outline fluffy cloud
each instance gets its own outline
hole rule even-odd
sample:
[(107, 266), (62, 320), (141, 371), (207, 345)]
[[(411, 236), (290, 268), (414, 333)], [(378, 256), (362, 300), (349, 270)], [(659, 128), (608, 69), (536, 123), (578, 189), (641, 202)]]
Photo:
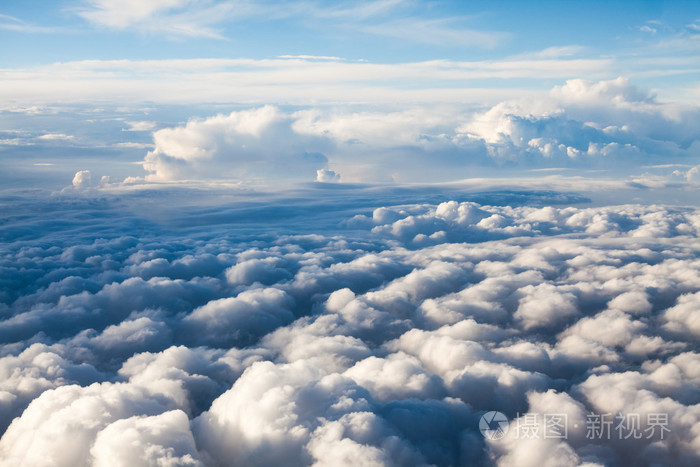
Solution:
[(120, 466), (149, 465), (186, 466), (197, 467), (203, 465), (199, 460), (193, 437), (189, 427), (189, 420), (184, 412), (176, 410), (153, 416), (139, 416), (117, 420), (99, 432), (89, 452), (94, 459), (93, 466)]
[(279, 327), (292, 321), (294, 316), (290, 309), (293, 301), (284, 291), (274, 288), (256, 289), (243, 292), (236, 297), (226, 298), (211, 301), (205, 305), (194, 310), (182, 320), (183, 332), (188, 336), (192, 336), (194, 342), (217, 346), (246, 345), (253, 343), (257, 338), (270, 332)]
[[(528, 163), (545, 166), (555, 164), (586, 166), (604, 161), (607, 166), (611, 163), (624, 164), (632, 161), (639, 163), (663, 151), (667, 158), (693, 156), (692, 152), (687, 151), (689, 125), (695, 124), (700, 116), (696, 109), (659, 104), (653, 96), (642, 91), (623, 78), (609, 81), (593, 82), (577, 79), (567, 81), (566, 85), (555, 87), (550, 93), (549, 98), (537, 103), (522, 101), (503, 102), (480, 114), (457, 130), (460, 136), (485, 141), (490, 156), (505, 163)], [(621, 127), (618, 122), (626, 122)]]
[(73, 179), (72, 184), (74, 188), (79, 190), (81, 189), (85, 189), (90, 187), (92, 183), (91, 178), (91, 172), (87, 170), (83, 170), (76, 173)]
[(284, 178), (307, 175), (308, 179), (327, 163), (327, 158), (321, 153), (329, 144), (316, 137), (301, 135), (293, 129), (294, 115), (284, 114), (274, 106), (265, 106), (256, 109), (233, 112), (228, 115), (220, 115), (202, 120), (192, 120), (183, 126), (159, 130), (153, 133), (155, 149), (148, 153), (144, 161), (144, 168), (151, 173), (148, 180), (165, 180), (189, 178), (258, 178)]
[(700, 317), (697, 312), (700, 299), (699, 293), (683, 295), (678, 298), (678, 303), (664, 312), (663, 316), (666, 321), (665, 328), (678, 333), (696, 336), (700, 336)]
[[(665, 163), (686, 163), (695, 156), (698, 143), (693, 130), (700, 122), (700, 113), (696, 108), (658, 102), (654, 96), (638, 88), (623, 78), (607, 81), (569, 80), (540, 99), (528, 98), (500, 102), (485, 110), (471, 107), (447, 106), (436, 108), (418, 107), (389, 112), (369, 111), (348, 112), (341, 109), (305, 108), (290, 113), (269, 105), (188, 122), (184, 125), (156, 131), (153, 136), (155, 149), (147, 154), (143, 164), (150, 181), (202, 178), (271, 179), (336, 182), (343, 173), (343, 181), (444, 181), (464, 178), (485, 167), (550, 168), (617, 168), (636, 171), (649, 164), (658, 164), (658, 154), (664, 154)], [(692, 168), (687, 174), (688, 181), (694, 180)]]
[[(166, 199), (183, 201), (152, 213), (148, 203), (159, 202), (157, 190), (133, 194), (62, 193), (44, 201), (42, 216), (7, 216), (1, 227), (0, 304), (0, 461), (9, 465), (217, 465), (231, 463), (266, 465), (319, 465), (359, 463), (370, 465), (597, 465), (654, 463), (691, 466), (700, 458), (697, 405), (700, 400), (696, 316), (700, 279), (696, 250), (700, 216), (698, 209), (650, 205), (588, 206), (557, 193), (461, 193), (460, 200), (426, 203), (425, 192), (311, 183), (281, 209), (276, 198), (258, 194), (259, 202), (221, 204), (222, 194), (215, 191), (213, 204), (195, 190), (168, 188)], [(607, 413), (626, 421), (638, 416), (645, 431), (656, 414), (667, 418), (665, 438), (591, 439), (587, 430), (590, 415)], [(567, 415), (567, 438), (515, 437), (518, 425), (544, 431), (546, 414)], [(504, 439), (486, 439), (479, 431), (480, 416), (493, 409), (503, 412), (511, 423)]]
[(339, 174), (332, 170), (328, 169), (318, 169), (317, 174), (316, 181), (321, 182), (327, 183), (336, 182), (340, 181), (341, 178)]
[(91, 465), (90, 450), (98, 434), (113, 422), (139, 415), (156, 415), (165, 411), (168, 405), (167, 399), (153, 397), (144, 391), (132, 386), (107, 383), (95, 384), (86, 387), (72, 386), (64, 386), (47, 391), (33, 401), (20, 417), (14, 421), (0, 440), (0, 455), (5, 463), (19, 466), (42, 465)]

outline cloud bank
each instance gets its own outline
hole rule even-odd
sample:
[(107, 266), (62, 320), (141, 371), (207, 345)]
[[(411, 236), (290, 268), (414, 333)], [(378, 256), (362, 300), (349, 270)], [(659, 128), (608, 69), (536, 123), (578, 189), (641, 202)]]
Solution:
[(521, 169), (568, 168), (628, 171), (652, 164), (694, 163), (700, 146), (695, 129), (700, 123), (700, 112), (695, 108), (662, 103), (622, 78), (609, 81), (570, 80), (554, 89), (543, 99), (533, 100), (504, 101), (484, 110), (470, 111), (454, 107), (429, 110), (423, 107), (391, 112), (361, 111), (352, 113), (316, 108), (288, 111), (270, 105), (190, 121), (181, 126), (158, 130), (153, 134), (154, 150), (149, 152), (143, 163), (150, 182), (198, 178), (270, 179), (336, 181), (341, 177), (345, 181), (422, 181), (466, 178), (478, 167)]
[[(700, 210), (656, 205), (589, 206), (573, 204), (559, 193), (480, 194), (480, 201), (407, 202), (407, 193), (374, 192), (370, 187), (335, 194), (341, 185), (322, 184), (309, 196), (284, 197), (286, 217), (271, 215), (276, 201), (264, 200), (249, 207), (260, 215), (237, 215), (241, 202), (221, 203), (221, 198), (154, 212), (155, 193), (62, 195), (40, 201), (24, 200), (25, 206), (42, 203), (61, 223), (7, 213), (1, 228), (0, 335), (0, 458), (5, 465), (348, 465), (360, 463), (368, 465), (696, 465), (700, 459), (699, 330), (696, 311), (700, 292), (700, 262), (697, 257)], [(486, 439), (479, 430), (481, 416), (494, 409), (509, 418), (510, 430), (502, 439)], [(545, 416), (566, 414), (567, 437), (525, 436), (547, 428)], [(591, 415), (617, 417), (610, 437), (588, 436)], [(319, 197), (333, 199), (334, 217), (306, 215)], [(250, 139), (268, 128), (228, 125)], [(638, 418), (640, 436), (616, 437)], [(191, 199), (194, 192), (168, 193), (166, 200)]]

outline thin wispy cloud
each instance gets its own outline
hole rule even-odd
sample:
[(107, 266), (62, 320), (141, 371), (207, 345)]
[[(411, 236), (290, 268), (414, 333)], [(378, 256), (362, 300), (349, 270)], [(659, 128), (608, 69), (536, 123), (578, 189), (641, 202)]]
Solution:
[(244, 17), (260, 10), (249, 2), (209, 2), (203, 3), (187, 0), (148, 0), (143, 2), (127, 0), (112, 1), (100, 0), (89, 0), (84, 7), (75, 9), (75, 13), (96, 26), (105, 27), (119, 30), (134, 29), (143, 32), (161, 34), (172, 37), (200, 37), (218, 39), (225, 39), (216, 25), (227, 19), (234, 17)]
[[(197, 2), (185, 0), (151, 0), (143, 2), (91, 0), (83, 7), (75, 10), (77, 14), (94, 25), (123, 30), (132, 29), (174, 37), (180, 36), (236, 39), (236, 34), (228, 35), (223, 30), (222, 23), (251, 20), (266, 21), (284, 18), (306, 25), (313, 30), (319, 29), (316, 21), (321, 21), (325, 30), (331, 25), (366, 34), (391, 37), (408, 41), (444, 45), (492, 48), (504, 40), (508, 34), (501, 32), (480, 31), (476, 29), (458, 27), (459, 18), (423, 18), (420, 4), (398, 0), (384, 0), (368, 2), (349, 2), (332, 5), (321, 2), (260, 2), (237, 1)], [(394, 19), (396, 14), (405, 17), (399, 21)]]
[(67, 29), (51, 26), (41, 26), (29, 23), (12, 16), (0, 14), (0, 30), (4, 30), (23, 33), (50, 34), (62, 32), (66, 32)]
[(486, 49), (491, 49), (503, 43), (509, 36), (507, 32), (494, 32), (458, 27), (455, 19), (432, 19), (428, 20), (415, 18), (393, 20), (378, 24), (368, 25), (361, 27), (362, 31), (379, 36), (387, 36), (411, 42), (424, 43), (460, 48), (465, 47), (474, 47)]

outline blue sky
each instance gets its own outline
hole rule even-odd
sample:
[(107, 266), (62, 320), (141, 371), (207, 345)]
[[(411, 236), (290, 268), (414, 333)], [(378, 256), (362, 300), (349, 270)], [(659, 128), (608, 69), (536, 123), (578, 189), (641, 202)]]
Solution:
[[(63, 167), (63, 177), (83, 169), (100, 171), (116, 180), (128, 177), (160, 181), (219, 176), (243, 180), (267, 180), (278, 172), (274, 167), (307, 167), (293, 172), (303, 181), (319, 170), (331, 170), (342, 181), (442, 181), (475, 173), (454, 167), (481, 167), (480, 174), (509, 169), (571, 168), (616, 169), (675, 164), (697, 166), (696, 140), (700, 95), (700, 5), (696, 2), (509, 2), (427, 2), (388, 0), (358, 2), (167, 0), (129, 1), (78, 0), (63, 2), (12, 2), (0, 6), (0, 58), (3, 64), (0, 80), (0, 150), (5, 165), (25, 181)], [(287, 138), (289, 157), (270, 161), (272, 149), (264, 140)], [(202, 147), (206, 154), (195, 157), (186, 147)], [(263, 119), (234, 128), (239, 119)], [(216, 115), (229, 115), (217, 128)], [(237, 141), (249, 137), (243, 152)], [(270, 105), (275, 111), (256, 111)]]
[[(368, 1), (122, 0), (0, 1), (0, 464), (18, 466), (260, 465), (265, 466), (482, 465), (506, 467), (654, 465), (699, 466), (700, 456), (700, 1)], [(479, 430), (481, 416), (499, 410), (511, 423), (505, 438), (492, 440)], [(605, 439), (590, 429), (596, 415), (615, 433)], [(556, 436), (552, 415), (565, 418), (566, 437)], [(664, 431), (648, 434), (665, 415)]]
[(2, 6), (2, 40), (13, 47), (3, 47), (3, 64), (11, 66), (84, 59), (147, 59), (219, 57), (269, 58), (284, 54), (334, 56), (383, 62), (414, 61), (440, 58), (462, 60), (501, 58), (516, 54), (537, 52), (550, 47), (575, 46), (586, 48), (587, 54), (613, 56), (636, 52), (665, 40), (690, 37), (696, 30), (700, 7), (693, 1), (592, 1), (588, 2), (558, 1), (521, 2), (513, 1), (471, 2), (463, 1), (423, 2), (409, 1), (327, 2), (163, 1), (125, 2), (76, 1), (60, 2), (31, 0), (24, 2), (8, 2)]

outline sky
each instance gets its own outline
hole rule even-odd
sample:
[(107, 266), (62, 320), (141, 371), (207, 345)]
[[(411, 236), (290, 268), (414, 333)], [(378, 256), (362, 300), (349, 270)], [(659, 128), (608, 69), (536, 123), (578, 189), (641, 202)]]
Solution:
[(278, 466), (448, 466), (529, 467), (700, 466), (700, 2), (682, 1), (423, 1), (29, 0), (0, 3), (0, 467)]
[(143, 179), (153, 182), (221, 178), (268, 183), (314, 181), (318, 170), (331, 170), (343, 182), (428, 183), (498, 175), (517, 176), (534, 169), (574, 169), (583, 176), (684, 176), (698, 161), (700, 6), (695, 2), (418, 2), (414, 1), (316, 2), (155, 1), (9, 2), (0, 9), (1, 72), (0, 87), (1, 150), (6, 170), (2, 180), (6, 186), (46, 185), (54, 188), (81, 169), (117, 181)]

